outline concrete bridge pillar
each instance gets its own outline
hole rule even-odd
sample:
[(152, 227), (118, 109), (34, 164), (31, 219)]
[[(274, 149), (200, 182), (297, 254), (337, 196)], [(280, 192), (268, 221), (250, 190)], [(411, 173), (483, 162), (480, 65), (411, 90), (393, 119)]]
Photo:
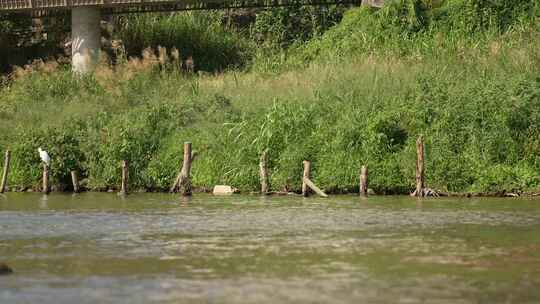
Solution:
[(101, 14), (100, 9), (96, 7), (78, 7), (72, 9), (72, 23), (72, 69), (75, 73), (84, 74), (92, 71), (98, 61), (101, 44), (101, 27), (100, 29)]

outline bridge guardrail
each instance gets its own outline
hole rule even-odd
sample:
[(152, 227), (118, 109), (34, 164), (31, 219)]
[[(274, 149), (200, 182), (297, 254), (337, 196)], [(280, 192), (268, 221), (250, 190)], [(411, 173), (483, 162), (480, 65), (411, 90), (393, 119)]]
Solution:
[(384, 0), (277, 0), (172, 0), (0, 0), (0, 13), (25, 13), (29, 12), (33, 15), (38, 16), (45, 16), (50, 13), (58, 12), (76, 7), (93, 6), (101, 7), (107, 13), (119, 13), (143, 11), (168, 11), (196, 9), (231, 8), (254, 7), (284, 6), (296, 3), (303, 3), (307, 5), (320, 4), (359, 4), (362, 2), (367, 5), (378, 7), (383, 6)]
[(15, 10), (26, 9), (30, 9), (32, 8), (32, 4), (30, 0), (0, 0), (0, 10)]

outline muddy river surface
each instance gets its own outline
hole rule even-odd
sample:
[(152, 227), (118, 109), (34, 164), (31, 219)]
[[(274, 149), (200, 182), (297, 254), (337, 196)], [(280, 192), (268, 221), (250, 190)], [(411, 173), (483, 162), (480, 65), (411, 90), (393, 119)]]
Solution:
[(56, 194), (51, 195), (10, 193), (0, 197), (0, 261), (9, 264), (15, 271), (12, 275), (0, 276), (0, 303), (248, 303), (540, 303), (540, 199), (417, 199), (406, 197), (377, 197), (335, 196), (328, 199), (292, 197), (229, 196), (225, 197), (197, 194), (189, 200), (166, 194), (133, 194), (124, 199), (114, 194), (90, 193), (78, 195)]

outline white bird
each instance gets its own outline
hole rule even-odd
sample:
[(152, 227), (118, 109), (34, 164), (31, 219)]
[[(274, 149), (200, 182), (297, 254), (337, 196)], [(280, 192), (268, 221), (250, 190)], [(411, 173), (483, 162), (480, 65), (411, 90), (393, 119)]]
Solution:
[(50, 164), (50, 157), (47, 151), (43, 150), (40, 148), (38, 148), (38, 150), (41, 160), (47, 164), (48, 167)]

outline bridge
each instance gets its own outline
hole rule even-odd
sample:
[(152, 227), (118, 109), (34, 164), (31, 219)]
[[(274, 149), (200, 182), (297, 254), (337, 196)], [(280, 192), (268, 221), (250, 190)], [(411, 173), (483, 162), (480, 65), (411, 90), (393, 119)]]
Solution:
[(98, 59), (101, 41), (100, 32), (101, 14), (116, 14), (142, 12), (173, 11), (242, 8), (290, 6), (308, 5), (362, 4), (381, 8), (385, 0), (242, 0), (238, 1), (224, 0), (0, 0), (0, 14), (14, 14), (32, 17), (42, 17), (71, 12), (72, 63), (73, 72), (83, 74), (91, 71)]

